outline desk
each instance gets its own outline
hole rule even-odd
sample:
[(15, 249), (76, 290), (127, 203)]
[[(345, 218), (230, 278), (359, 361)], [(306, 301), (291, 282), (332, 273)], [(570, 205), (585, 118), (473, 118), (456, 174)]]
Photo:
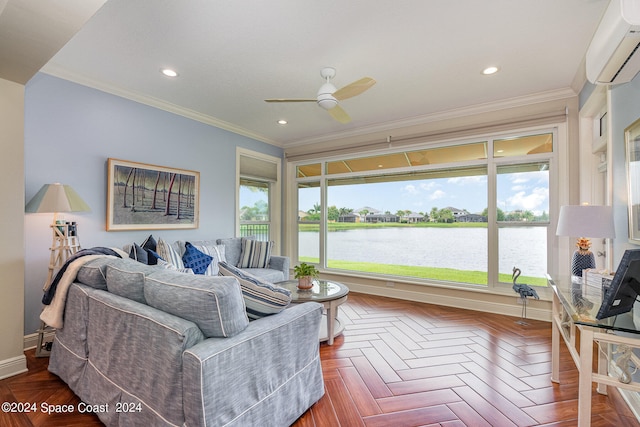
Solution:
[[(596, 321), (595, 316), (601, 304), (601, 299), (584, 297), (582, 278), (570, 278), (555, 280), (547, 276), (549, 286), (553, 289), (552, 350), (552, 368), (551, 381), (559, 383), (560, 336), (564, 340), (579, 371), (578, 422), (579, 427), (589, 426), (591, 422), (591, 404), (592, 382), (597, 383), (597, 391), (605, 395), (607, 385), (623, 388), (640, 392), (640, 383), (631, 381), (631, 372), (628, 363), (633, 348), (640, 348), (640, 332), (633, 323), (632, 312), (617, 316)], [(594, 343), (599, 344), (597, 372), (593, 371), (593, 353)], [(618, 379), (626, 374), (630, 383), (623, 383)], [(609, 372), (615, 373), (618, 377), (610, 376)]]

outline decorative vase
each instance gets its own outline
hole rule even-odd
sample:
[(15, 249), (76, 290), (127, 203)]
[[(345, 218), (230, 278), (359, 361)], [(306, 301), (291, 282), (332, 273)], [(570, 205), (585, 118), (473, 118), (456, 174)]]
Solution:
[(311, 289), (313, 286), (313, 277), (311, 276), (305, 276), (298, 278), (298, 286), (297, 284), (298, 289), (305, 290)]

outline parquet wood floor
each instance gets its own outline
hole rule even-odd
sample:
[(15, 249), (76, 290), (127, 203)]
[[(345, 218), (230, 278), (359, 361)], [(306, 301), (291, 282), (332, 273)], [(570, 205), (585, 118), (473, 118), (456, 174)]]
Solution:
[[(528, 320), (526, 326), (516, 324), (517, 318), (352, 293), (346, 303), (340, 307), (340, 315), (346, 324), (344, 335), (337, 338), (333, 346), (322, 344), (320, 349), (326, 390), (325, 396), (295, 423), (294, 427), (353, 426), (440, 426), (447, 427), (470, 426), (575, 426), (577, 422), (577, 371), (566, 348), (562, 347), (560, 385), (550, 382), (551, 323)], [(0, 401), (31, 401), (77, 405), (78, 399), (61, 380), (47, 371), (48, 358), (34, 358), (34, 351), (27, 351), (29, 372), (0, 381)], [(101, 426), (99, 420), (93, 414), (7, 414), (0, 411), (0, 427)], [(599, 395), (593, 387), (592, 426), (640, 426), (616, 390), (611, 388), (608, 396)]]

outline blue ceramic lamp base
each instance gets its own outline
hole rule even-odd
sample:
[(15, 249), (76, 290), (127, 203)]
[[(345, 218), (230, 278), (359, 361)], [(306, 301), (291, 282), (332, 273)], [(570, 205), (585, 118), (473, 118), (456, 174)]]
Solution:
[(582, 273), (584, 269), (592, 269), (596, 267), (594, 254), (590, 250), (585, 253), (579, 253), (582, 252), (578, 250), (573, 253), (571, 265), (572, 276), (582, 277)]

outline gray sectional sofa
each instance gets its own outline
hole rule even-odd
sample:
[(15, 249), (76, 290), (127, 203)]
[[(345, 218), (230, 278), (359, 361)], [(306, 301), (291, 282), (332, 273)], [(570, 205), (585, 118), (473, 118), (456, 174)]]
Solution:
[(291, 305), (278, 313), (248, 322), (240, 284), (235, 278), (186, 274), (115, 257), (97, 257), (86, 262), (78, 269), (76, 279), (68, 288), (63, 327), (57, 330), (50, 358), (49, 370), (64, 380), (83, 402), (99, 407), (98, 417), (108, 426), (288, 426), (325, 394), (319, 355), (318, 330), (323, 308), (315, 303)]

